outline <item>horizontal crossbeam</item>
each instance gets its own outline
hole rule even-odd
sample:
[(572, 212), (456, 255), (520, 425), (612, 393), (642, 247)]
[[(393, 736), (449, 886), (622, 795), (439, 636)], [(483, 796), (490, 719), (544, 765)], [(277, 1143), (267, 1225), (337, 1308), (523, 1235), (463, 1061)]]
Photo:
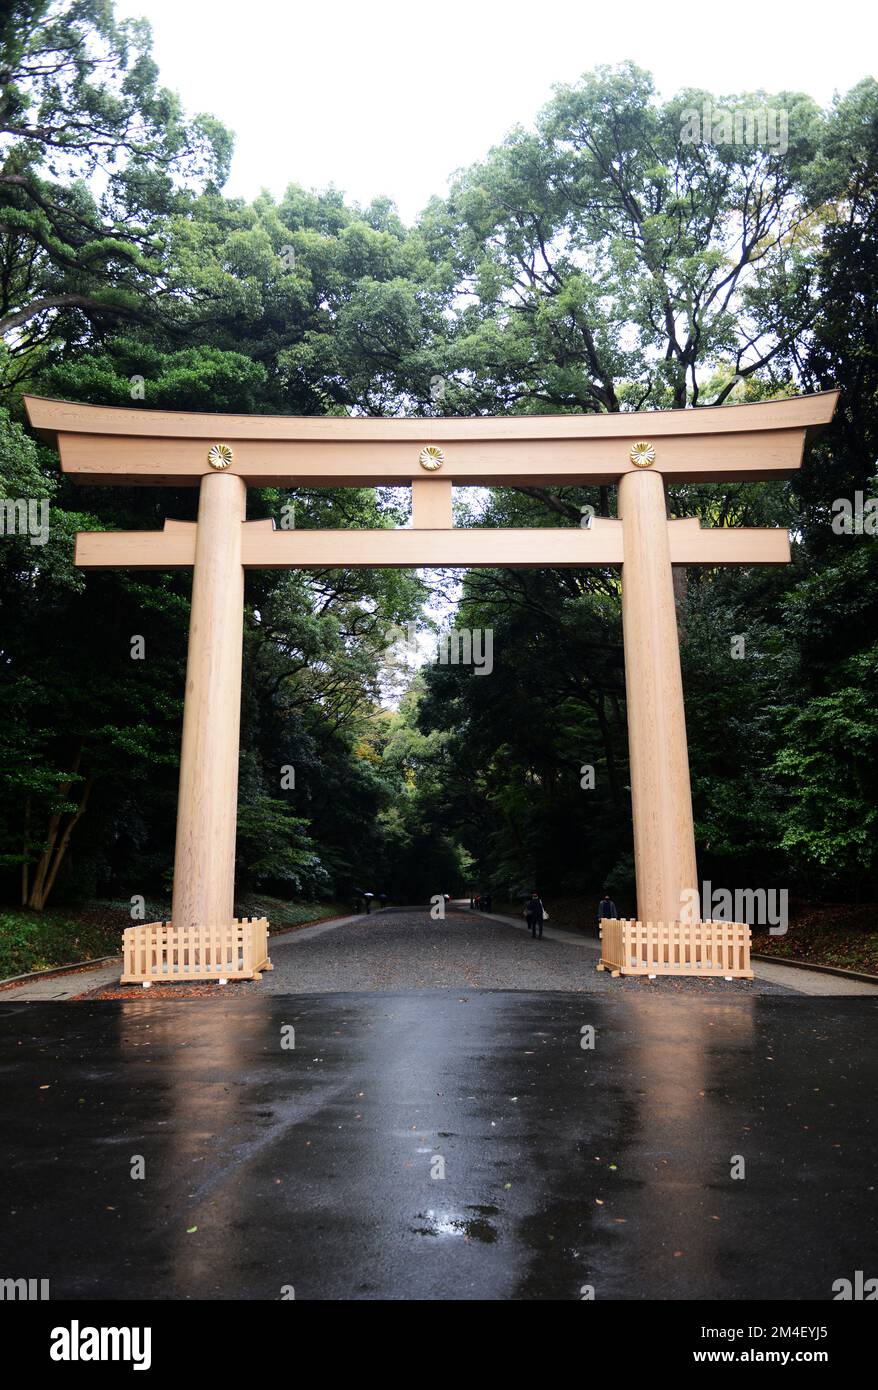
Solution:
[[(267, 522), (243, 523), (242, 558), (244, 568), (439, 568), (610, 567), (624, 564), (622, 524), (614, 519), (595, 518), (589, 528), (487, 529), (272, 530)], [(164, 570), (190, 567), (195, 563), (196, 524), (170, 523), (164, 532), (78, 532), (75, 563), (86, 569), (133, 568)], [(789, 538), (785, 531), (768, 529), (702, 529), (696, 518), (668, 522), (672, 564), (685, 565), (786, 564), (790, 560)]]

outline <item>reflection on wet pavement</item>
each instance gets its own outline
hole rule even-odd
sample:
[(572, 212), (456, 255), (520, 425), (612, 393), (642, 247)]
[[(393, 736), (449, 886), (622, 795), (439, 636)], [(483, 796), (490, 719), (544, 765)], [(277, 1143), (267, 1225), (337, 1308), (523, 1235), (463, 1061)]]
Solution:
[[(298, 1299), (572, 1299), (588, 1284), (598, 1299), (829, 1299), (834, 1282), (874, 1263), (878, 1217), (868, 1104), (878, 1081), (874, 1001), (784, 996), (714, 998), (454, 990), (390, 993), (274, 995), (184, 1003), (0, 1004), (4, 1202), (0, 1263), (18, 1276), (50, 1278), (54, 1298), (277, 1299), (292, 1285)], [(594, 1028), (594, 1048), (583, 1047), (583, 1026)], [(146, 1176), (131, 1176), (138, 1155)]]

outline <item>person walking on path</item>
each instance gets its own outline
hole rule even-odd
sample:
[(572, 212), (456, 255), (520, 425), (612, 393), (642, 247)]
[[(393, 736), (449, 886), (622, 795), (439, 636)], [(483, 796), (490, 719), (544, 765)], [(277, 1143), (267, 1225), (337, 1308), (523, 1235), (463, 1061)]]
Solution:
[(615, 904), (609, 896), (609, 891), (606, 887), (603, 891), (603, 896), (598, 908), (598, 917), (599, 921), (606, 919), (616, 919), (619, 915)]
[(547, 915), (539, 895), (535, 889), (527, 902), (525, 911), (527, 923), (531, 931), (532, 937), (543, 939), (543, 920)]

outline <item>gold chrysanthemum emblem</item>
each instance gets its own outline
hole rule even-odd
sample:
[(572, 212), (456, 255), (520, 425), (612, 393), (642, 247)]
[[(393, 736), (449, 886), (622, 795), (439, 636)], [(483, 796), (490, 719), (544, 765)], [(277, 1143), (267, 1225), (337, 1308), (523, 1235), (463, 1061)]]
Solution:
[(655, 460), (656, 456), (656, 451), (654, 447), (650, 442), (644, 441), (639, 441), (634, 443), (630, 451), (630, 460), (636, 466), (642, 468), (651, 466)]
[(219, 471), (227, 469), (233, 463), (234, 457), (232, 448), (226, 444), (222, 443), (216, 443), (210, 447), (207, 458), (210, 466), (214, 469)]
[(434, 445), (429, 445), (422, 448), (419, 455), (419, 461), (421, 466), (428, 471), (434, 471), (440, 468), (444, 461), (444, 453), (442, 449)]

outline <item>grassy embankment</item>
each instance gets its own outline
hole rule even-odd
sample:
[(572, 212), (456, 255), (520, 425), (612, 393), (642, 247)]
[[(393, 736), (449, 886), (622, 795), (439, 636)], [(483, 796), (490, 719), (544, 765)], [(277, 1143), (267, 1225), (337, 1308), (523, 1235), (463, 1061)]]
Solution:
[(753, 931), (752, 948), (754, 952), (785, 959), (797, 960), (878, 974), (878, 907), (874, 904), (836, 904), (791, 902), (789, 929), (783, 936), (772, 936), (758, 929)]
[[(128, 903), (102, 902), (79, 908), (51, 910), (39, 913), (21, 909), (0, 909), (0, 979), (53, 966), (95, 959), (121, 953), (122, 930), (131, 923)], [(290, 902), (256, 895), (243, 898), (235, 907), (239, 917), (268, 917), (273, 931), (350, 913), (351, 905), (338, 903)], [(147, 903), (145, 921), (165, 921), (170, 914), (169, 903)]]
[[(788, 930), (783, 936), (771, 936), (766, 929), (753, 928), (752, 952), (776, 957), (878, 974), (878, 905), (834, 904), (790, 901)], [(596, 906), (571, 898), (550, 899), (546, 897), (545, 904), (550, 916), (549, 924), (567, 930), (574, 930), (590, 936), (596, 935)], [(521, 900), (506, 901), (494, 900), (494, 910), (505, 915), (521, 917), (523, 904)]]

